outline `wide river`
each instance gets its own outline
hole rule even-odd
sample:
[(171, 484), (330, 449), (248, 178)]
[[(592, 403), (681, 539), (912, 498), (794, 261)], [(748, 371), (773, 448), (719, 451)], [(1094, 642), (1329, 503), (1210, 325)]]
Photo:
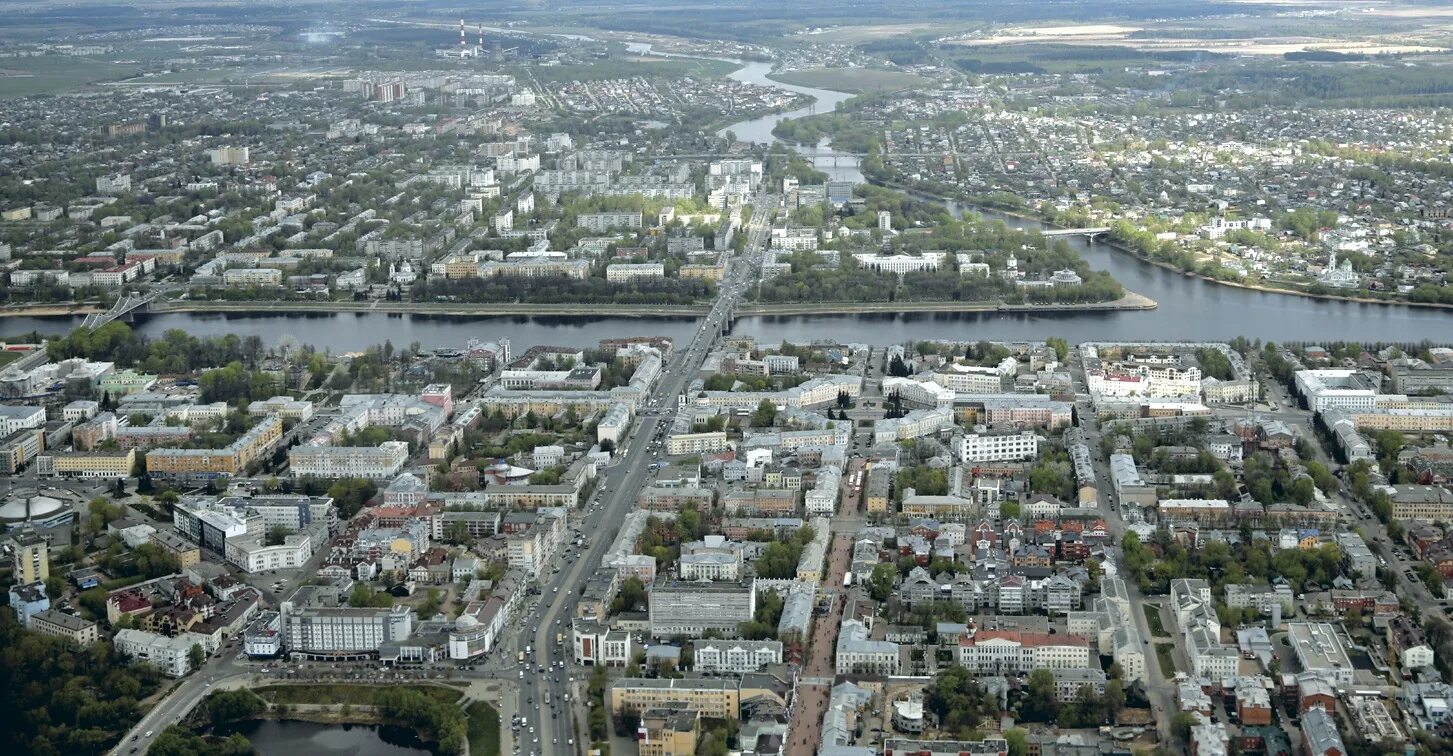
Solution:
[[(1076, 341), (1116, 338), (1139, 340), (1224, 340), (1240, 335), (1274, 341), (1453, 341), (1453, 311), (1322, 300), (1234, 288), (1188, 277), (1148, 264), (1108, 246), (1073, 237), (1065, 240), (1097, 269), (1107, 270), (1127, 288), (1158, 301), (1158, 310), (1142, 311), (1027, 314), (945, 313), (748, 317), (737, 320), (733, 331), (765, 341), (825, 339), (883, 344), (922, 339), (1036, 340), (1055, 335)], [(683, 338), (695, 326), (694, 318), (548, 317), (441, 317), (375, 313), (323, 315), (230, 315), (175, 313), (141, 316), (136, 327), (152, 336), (174, 327), (199, 335), (223, 334), (258, 335), (271, 345), (286, 337), (337, 352), (356, 350), (388, 340), (400, 346), (416, 341), (427, 347), (459, 345), (471, 337), (489, 340), (508, 337), (520, 350), (534, 344), (589, 345), (608, 336), (657, 334)], [(782, 88), (816, 97), (815, 112), (827, 112), (849, 97), (843, 93), (778, 83), (768, 79), (770, 63), (748, 63), (730, 75), (741, 81)], [(80, 317), (0, 318), (0, 336), (66, 332), (80, 323)], [(784, 118), (808, 115), (808, 107), (797, 111), (742, 121), (722, 129), (745, 141), (770, 142), (772, 125)], [(861, 181), (857, 163), (849, 159), (819, 158), (813, 162), (836, 179)], [(1015, 227), (1039, 227), (1033, 222), (982, 211)], [(832, 152), (824, 145), (798, 149), (808, 156)]]

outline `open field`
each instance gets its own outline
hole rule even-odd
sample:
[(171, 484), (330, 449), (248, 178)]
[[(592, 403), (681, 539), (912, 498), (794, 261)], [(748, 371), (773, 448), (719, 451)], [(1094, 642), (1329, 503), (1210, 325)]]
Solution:
[(933, 84), (932, 80), (910, 73), (880, 69), (858, 68), (823, 68), (786, 71), (773, 73), (769, 78), (789, 84), (853, 93), (893, 91), (923, 87)]
[(500, 756), (500, 718), (497, 711), (484, 702), (477, 701), (467, 706), (469, 747), (471, 756)]
[(88, 58), (54, 55), (45, 55), (40, 57), (7, 59), (0, 63), (0, 98), (6, 98), (42, 94), (53, 94), (76, 90), (96, 82), (124, 78), (136, 73), (135, 69)]
[(1388, 30), (1320, 23), (1314, 31), (1303, 26), (1296, 33), (1272, 20), (1258, 28), (1245, 28), (1236, 23), (1201, 26), (1157, 26), (1135, 27), (1104, 24), (1094, 25), (1015, 27), (1004, 29), (988, 36), (975, 36), (948, 40), (951, 44), (968, 48), (1013, 47), (1039, 43), (1072, 46), (1119, 46), (1146, 53), (1203, 51), (1232, 55), (1279, 56), (1289, 53), (1313, 50), (1366, 55), (1444, 52), (1445, 47), (1402, 34), (1390, 36), (1381, 32)]
[[(254, 692), (260, 697), (273, 704), (310, 704), (325, 703), (330, 704), (373, 705), (375, 694), (382, 688), (372, 685), (334, 684), (302, 684), (298, 685), (273, 685), (257, 688)], [(433, 685), (411, 685), (403, 687), (414, 688), (436, 700), (446, 703), (456, 701), (463, 695), (460, 691)]]

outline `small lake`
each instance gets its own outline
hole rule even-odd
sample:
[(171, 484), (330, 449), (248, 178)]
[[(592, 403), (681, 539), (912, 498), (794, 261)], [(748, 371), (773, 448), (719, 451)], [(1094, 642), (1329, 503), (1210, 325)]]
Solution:
[(333, 755), (380, 756), (431, 756), (435, 753), (410, 729), (401, 727), (357, 724), (328, 724), (290, 720), (248, 720), (214, 728), (214, 735), (223, 736), (239, 733), (247, 737), (256, 753), (262, 756), (329, 756)]

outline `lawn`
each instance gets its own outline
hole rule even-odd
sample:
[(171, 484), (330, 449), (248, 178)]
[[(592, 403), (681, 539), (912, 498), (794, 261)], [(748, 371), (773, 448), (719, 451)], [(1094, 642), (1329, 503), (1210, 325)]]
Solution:
[(469, 748), (471, 756), (500, 756), (500, 721), (498, 712), (494, 708), (483, 702), (474, 702), (467, 707)]
[[(373, 705), (375, 694), (381, 687), (373, 685), (336, 684), (301, 684), (297, 685), (272, 685), (255, 689), (256, 694), (273, 704), (314, 704), (319, 703), (361, 705)], [(442, 702), (455, 702), (463, 695), (461, 691), (430, 685), (410, 686)]]
[(1158, 605), (1146, 603), (1142, 605), (1150, 630), (1153, 636), (1158, 637), (1162, 637), (1166, 636)]
[(1155, 645), (1156, 655), (1162, 671), (1162, 675), (1167, 678), (1173, 677), (1177, 672), (1174, 662), (1172, 652), (1173, 644), (1169, 643), (1159, 643)]
[(797, 70), (773, 73), (770, 78), (785, 83), (851, 93), (895, 91), (923, 87), (932, 84), (931, 80), (915, 74), (891, 70), (864, 68), (824, 68)]
[(6, 98), (66, 92), (80, 89), (94, 82), (126, 78), (138, 72), (133, 68), (81, 57), (54, 55), (7, 59), (0, 63), (0, 98)]

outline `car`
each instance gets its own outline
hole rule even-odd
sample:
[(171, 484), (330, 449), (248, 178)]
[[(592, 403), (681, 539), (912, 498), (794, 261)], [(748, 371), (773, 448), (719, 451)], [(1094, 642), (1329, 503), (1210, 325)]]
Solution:
[(147, 732), (146, 730), (144, 737), (149, 738), (153, 737), (154, 731), (150, 730), (148, 730)]

